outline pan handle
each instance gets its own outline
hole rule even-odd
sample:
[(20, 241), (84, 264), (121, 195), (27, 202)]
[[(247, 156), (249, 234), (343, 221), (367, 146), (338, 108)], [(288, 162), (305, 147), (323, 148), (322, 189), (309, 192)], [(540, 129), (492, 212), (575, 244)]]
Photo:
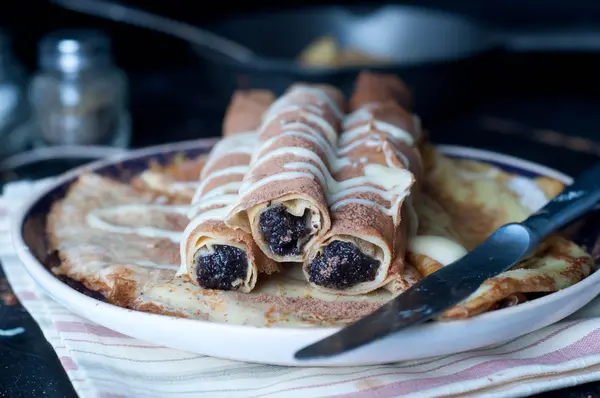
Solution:
[(235, 61), (246, 64), (258, 58), (254, 52), (242, 45), (206, 30), (183, 22), (178, 21), (106, 0), (50, 0), (51, 2), (68, 10), (104, 18), (112, 21), (136, 26), (160, 32), (196, 45), (201, 48), (215, 52)]
[(512, 52), (544, 52), (548, 51), (555, 52), (594, 52), (600, 50), (600, 30), (592, 28), (572, 28), (559, 30), (555, 29), (547, 30), (523, 31), (510, 32), (498, 35), (497, 42), (501, 43), (506, 50)]

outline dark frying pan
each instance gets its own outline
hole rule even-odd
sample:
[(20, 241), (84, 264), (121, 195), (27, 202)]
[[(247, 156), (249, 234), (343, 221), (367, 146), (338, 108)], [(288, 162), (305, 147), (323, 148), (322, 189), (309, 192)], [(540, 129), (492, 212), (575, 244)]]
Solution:
[[(245, 64), (229, 60), (217, 54), (210, 55), (200, 47), (194, 48), (204, 58), (213, 81), (231, 90), (237, 84), (247, 84), (253, 87), (268, 87), (279, 92), (295, 81), (324, 82), (336, 85), (348, 94), (351, 90), (358, 71), (367, 69), (396, 73), (409, 85), (414, 94), (414, 106), (417, 112), (425, 118), (454, 110), (454, 106), (465, 103), (476, 94), (476, 72), (482, 69), (496, 51), (490, 35), (478, 25), (454, 15), (409, 6), (359, 7), (321, 6), (312, 8), (247, 15), (217, 21), (209, 26), (210, 30), (244, 45), (264, 57), (263, 62)], [(304, 67), (295, 60), (305, 47), (316, 39), (326, 35), (335, 37), (342, 48), (349, 48), (392, 61), (381, 65), (340, 67)]]
[[(397, 5), (379, 6), (322, 6), (282, 11), (241, 15), (216, 21), (207, 26), (207, 30), (103, 0), (52, 0), (57, 4), (72, 10), (161, 31), (190, 42), (204, 64), (203, 79), (213, 87), (214, 95), (226, 102), (235, 88), (268, 88), (280, 93), (291, 84), (298, 81), (331, 83), (349, 92), (359, 71), (365, 68), (398, 74), (413, 89), (415, 110), (425, 118), (438, 117), (475, 98), (487, 65), (496, 60), (498, 53), (509, 51), (568, 50), (595, 50), (600, 48), (600, 35), (593, 32), (513, 32), (507, 34), (454, 14), (421, 8)], [(392, 62), (364, 67), (304, 67), (297, 62), (297, 57), (304, 48), (316, 39), (325, 35), (334, 36), (342, 46), (358, 50), (373, 56), (386, 58)]]

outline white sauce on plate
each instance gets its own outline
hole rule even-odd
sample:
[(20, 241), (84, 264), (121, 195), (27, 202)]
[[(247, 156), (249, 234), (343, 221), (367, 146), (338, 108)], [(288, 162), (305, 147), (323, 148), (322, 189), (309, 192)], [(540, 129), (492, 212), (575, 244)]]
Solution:
[(424, 235), (414, 237), (409, 240), (408, 249), (411, 253), (424, 255), (440, 263), (445, 266), (461, 258), (467, 254), (467, 250), (461, 245), (456, 242), (444, 237), (428, 235)]

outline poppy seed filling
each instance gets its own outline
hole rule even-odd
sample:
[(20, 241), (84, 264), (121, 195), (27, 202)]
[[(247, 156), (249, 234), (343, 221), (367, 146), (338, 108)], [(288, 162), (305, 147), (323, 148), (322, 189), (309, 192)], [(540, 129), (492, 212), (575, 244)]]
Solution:
[(212, 252), (204, 251), (206, 252), (198, 251), (195, 257), (196, 266), (196, 276), (198, 284), (203, 288), (225, 290), (235, 290), (239, 288), (247, 277), (248, 265), (248, 260), (245, 252), (238, 248), (226, 245), (215, 245)]
[(301, 242), (306, 242), (305, 238), (310, 234), (310, 230), (307, 226), (310, 215), (308, 210), (301, 217), (290, 214), (283, 205), (279, 204), (269, 208), (260, 215), (259, 224), (261, 233), (263, 238), (267, 243), (271, 251), (277, 255), (283, 256), (288, 255), (300, 255), (302, 248)]
[(308, 271), (310, 282), (322, 287), (338, 289), (343, 289), (351, 287), (359, 283), (374, 280), (380, 265), (379, 261), (362, 253), (357, 246), (351, 243), (342, 241), (333, 241), (325, 247), (323, 251), (310, 263)]

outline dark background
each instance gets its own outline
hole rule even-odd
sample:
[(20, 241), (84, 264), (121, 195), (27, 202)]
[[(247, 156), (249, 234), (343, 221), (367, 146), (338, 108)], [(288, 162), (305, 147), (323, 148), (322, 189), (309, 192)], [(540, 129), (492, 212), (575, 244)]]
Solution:
[[(570, 174), (576, 174), (598, 160), (600, 135), (598, 128), (600, 124), (600, 54), (593, 52), (544, 52), (546, 53), (501, 55), (488, 68), (479, 72), (480, 87), (475, 96), (466, 100), (452, 113), (428, 122), (432, 139), (437, 142), (465, 145), (496, 150), (536, 161)], [(36, 69), (36, 43), (46, 33), (58, 28), (73, 27), (97, 27), (111, 35), (116, 63), (127, 72), (130, 82), (134, 146), (145, 146), (170, 141), (218, 135), (225, 104), (223, 95), (206, 85), (201, 64), (192, 54), (187, 44), (160, 34), (133, 27), (124, 26), (60, 9), (43, 1), (21, 0), (0, 1), (0, 23), (12, 36), (15, 54), (31, 73)], [(32, 320), (17, 302), (5, 301), (0, 306), (0, 328), (26, 327), (27, 333), (11, 338), (0, 338), (0, 397), (70, 397), (74, 394), (58, 360)], [(549, 1), (531, 0), (482, 1), (478, 0), (430, 0), (411, 3), (456, 12), (506, 30), (539, 27), (577, 27), (597, 24), (600, 19), (600, 2), (596, 0)], [(126, 3), (201, 26), (238, 13), (282, 9), (281, 2), (206, 2), (175, 0), (139, 0)], [(600, 397), (600, 387), (594, 383), (582, 387), (545, 394), (544, 397)], [(317, 3), (313, 2), (286, 1), (286, 8)], [(7, 294), (8, 289), (0, 273), (0, 294)]]
[[(10, 0), (0, 4), (0, 24), (12, 35), (15, 54), (31, 73), (36, 69), (36, 43), (46, 33), (58, 28), (73, 27), (96, 27), (111, 35), (116, 62), (129, 75), (131, 92), (131, 107), (134, 129), (133, 146), (145, 146), (171, 140), (187, 139), (219, 134), (221, 116), (228, 96), (216, 92), (214, 87), (207, 88), (203, 79), (202, 66), (187, 44), (159, 33), (106, 21), (65, 10), (41, 0)], [(600, 53), (559, 52), (500, 56), (480, 75), (481, 87), (476, 96), (463, 103), (455, 113), (438, 120), (428, 120), (434, 141), (488, 147), (500, 150), (519, 147), (503, 140), (483, 140), (482, 135), (469, 132), (482, 116), (491, 116), (521, 123), (530, 128), (555, 130), (565, 134), (595, 139), (600, 137), (596, 127), (597, 108), (600, 100), (600, 81), (597, 77), (600, 64)], [(600, 1), (569, 1), (513, 0), (486, 2), (471, 0), (450, 1), (430, 0), (417, 2), (405, 2), (464, 14), (483, 22), (506, 30), (539, 27), (551, 28), (589, 26), (600, 20)], [(279, 9), (283, 7), (274, 1), (228, 3), (224, 2), (152, 1), (130, 0), (125, 3), (187, 22), (201, 25), (242, 13)], [(288, 1), (284, 7), (291, 8), (317, 2)], [(532, 159), (557, 167), (565, 163), (547, 162), (530, 152)], [(566, 172), (575, 173), (580, 168), (567, 166)], [(359, 2), (338, 2), (338, 4), (359, 4)]]

